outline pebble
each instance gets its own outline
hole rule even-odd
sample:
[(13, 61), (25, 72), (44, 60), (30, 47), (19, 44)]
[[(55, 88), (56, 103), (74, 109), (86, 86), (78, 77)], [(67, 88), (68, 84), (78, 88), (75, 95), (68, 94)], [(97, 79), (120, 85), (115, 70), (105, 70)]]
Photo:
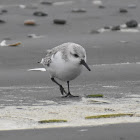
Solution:
[(2, 15), (8, 12), (6, 9), (2, 9), (0, 12), (0, 15)]
[(38, 17), (48, 16), (48, 14), (40, 11), (37, 11), (32, 14), (35, 16), (40, 16)]
[(106, 7), (103, 5), (99, 5), (98, 8), (103, 9)]
[(46, 2), (48, 1), (44, 1), (40, 2), (41, 4), (46, 5), (53, 5), (53, 2), (48, 2), (50, 1)]
[(105, 26), (104, 29), (108, 29), (109, 31), (110, 27), (109, 26)]
[(120, 30), (120, 25), (116, 25), (118, 26), (114, 26), (110, 29), (113, 31), (117, 31)]
[(5, 21), (0, 19), (0, 24), (7, 23)]
[(3, 9), (2, 8), (1, 13), (7, 13), (9, 11), (5, 9)]
[(36, 34), (28, 34), (27, 37), (31, 38), (35, 38), (36, 36)]
[(24, 23), (24, 25), (31, 26), (35, 26), (36, 24), (35, 20), (25, 20)]
[(67, 21), (63, 19), (54, 19), (53, 22), (54, 24), (58, 24), (63, 25), (67, 23)]
[(87, 12), (86, 9), (82, 8), (78, 8), (80, 9), (76, 8), (71, 10), (73, 11), (71, 12), (78, 13), (82, 13)]
[(131, 20), (126, 22), (126, 26), (129, 28), (136, 28), (138, 26), (138, 22), (135, 20)]
[(128, 11), (128, 10), (124, 8), (120, 8), (119, 11), (121, 13), (127, 13)]

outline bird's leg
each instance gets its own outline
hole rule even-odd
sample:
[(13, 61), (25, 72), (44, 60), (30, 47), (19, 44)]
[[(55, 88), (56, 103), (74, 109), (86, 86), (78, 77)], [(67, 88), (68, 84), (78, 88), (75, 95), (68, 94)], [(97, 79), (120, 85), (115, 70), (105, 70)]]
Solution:
[(63, 96), (63, 93), (67, 94), (67, 93), (61, 84), (60, 84), (53, 78), (50, 79), (60, 87), (60, 91)]
[(67, 81), (68, 88), (68, 92), (66, 96), (64, 97), (78, 97), (80, 96), (75, 96), (70, 93), (69, 81)]

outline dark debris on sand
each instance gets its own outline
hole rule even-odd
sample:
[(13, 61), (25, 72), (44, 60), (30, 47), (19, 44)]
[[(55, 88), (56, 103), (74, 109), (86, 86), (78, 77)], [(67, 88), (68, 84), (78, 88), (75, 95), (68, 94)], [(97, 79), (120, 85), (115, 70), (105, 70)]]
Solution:
[(48, 14), (44, 12), (40, 11), (37, 11), (32, 14), (35, 16), (41, 17), (48, 16)]
[(55, 24), (64, 25), (68, 22), (64, 19), (54, 19), (53, 22)]
[(126, 22), (126, 26), (129, 28), (134, 28), (138, 27), (138, 22), (135, 20), (131, 20)]

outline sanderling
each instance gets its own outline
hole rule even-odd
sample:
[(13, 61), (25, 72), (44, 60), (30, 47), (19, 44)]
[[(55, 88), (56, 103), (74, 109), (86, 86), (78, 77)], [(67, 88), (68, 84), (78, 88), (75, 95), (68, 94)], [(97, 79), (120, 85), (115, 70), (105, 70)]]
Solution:
[[(40, 63), (43, 64), (46, 69), (49, 73), (52, 81), (58, 85), (60, 89), (60, 91), (63, 96), (64, 93), (67, 95), (63, 97), (76, 97), (78, 96), (74, 96), (70, 93), (69, 82), (70, 81), (74, 79), (78, 76), (79, 76), (82, 70), (83, 65), (84, 66), (90, 71), (90, 69), (86, 62), (86, 52), (84, 48), (78, 44), (67, 42), (69, 43), (60, 44), (62, 45), (57, 46), (50, 50), (47, 50), (47, 53), (44, 59), (43, 57)], [(56, 78), (62, 81), (66, 81), (68, 86), (68, 92), (66, 92), (62, 85), (58, 83), (55, 79)]]

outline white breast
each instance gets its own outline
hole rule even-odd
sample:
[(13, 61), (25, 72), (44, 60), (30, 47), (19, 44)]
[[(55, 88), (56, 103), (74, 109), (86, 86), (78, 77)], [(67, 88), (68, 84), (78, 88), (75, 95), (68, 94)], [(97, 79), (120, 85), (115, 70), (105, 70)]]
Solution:
[(66, 60), (62, 59), (62, 55), (61, 52), (57, 52), (51, 59), (52, 61), (50, 65), (47, 70), (48, 70), (51, 76), (51, 77), (55, 77), (63, 81), (69, 81), (74, 79), (78, 76), (80, 75), (82, 68), (82, 66), (78, 64), (76, 64), (70, 61), (64, 61)]

